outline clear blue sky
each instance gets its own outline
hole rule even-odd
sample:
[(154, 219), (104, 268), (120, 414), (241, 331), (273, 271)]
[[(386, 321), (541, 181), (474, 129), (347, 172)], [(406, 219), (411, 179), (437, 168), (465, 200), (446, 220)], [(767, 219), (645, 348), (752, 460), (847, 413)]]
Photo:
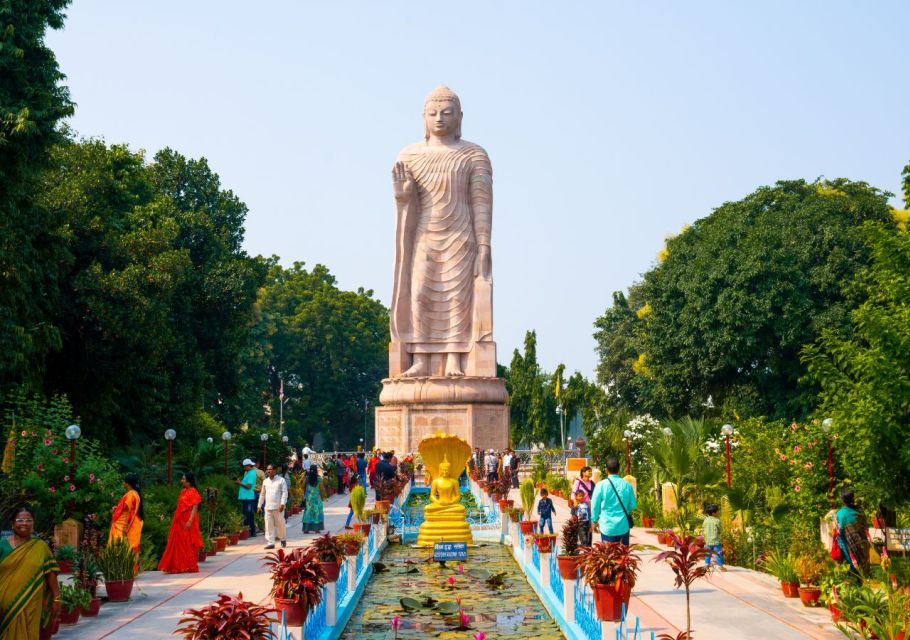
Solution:
[(722, 204), (778, 179), (845, 176), (898, 193), (900, 168), (910, 159), (910, 50), (907, 39), (908, 1), (650, 2), (278, 2), (74, 0), (64, 30), (48, 35), (78, 107), (72, 124), (78, 132), (153, 152), (167, 145), (193, 157), (203, 156), (248, 206), (246, 247), (251, 254), (280, 255), (283, 262), (326, 263), (344, 288), (369, 287), (388, 305), (391, 290), (394, 224), (389, 172), (399, 148), (422, 137), (421, 111), (424, 94), (443, 82), (459, 93), (465, 113), (463, 137), (486, 147), (494, 165), (494, 336), (505, 365), (528, 329), (537, 329), (541, 364), (550, 371), (559, 361), (590, 376), (596, 364), (591, 325), (610, 303), (612, 291), (624, 289), (652, 265), (665, 237)]

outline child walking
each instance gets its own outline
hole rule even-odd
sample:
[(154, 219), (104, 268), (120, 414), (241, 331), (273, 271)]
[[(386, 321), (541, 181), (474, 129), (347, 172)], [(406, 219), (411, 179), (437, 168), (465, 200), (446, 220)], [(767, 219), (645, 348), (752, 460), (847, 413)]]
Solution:
[(590, 504), (585, 501), (585, 493), (581, 488), (575, 492), (575, 503), (570, 512), (579, 519), (580, 527), (578, 537), (578, 544), (581, 546), (591, 546), (592, 538), (590, 512)]
[(706, 566), (710, 566), (713, 555), (716, 564), (722, 571), (726, 571), (723, 561), (723, 550), (721, 540), (721, 522), (716, 516), (718, 509), (717, 505), (709, 504), (704, 509), (705, 516), (703, 522), (703, 526), (705, 546), (715, 552), (705, 558), (705, 562)]
[(554, 530), (552, 520), (552, 514), (556, 512), (553, 502), (548, 496), (548, 491), (545, 487), (540, 490), (540, 498), (538, 502), (537, 510), (539, 517), (539, 532), (544, 533), (544, 525), (547, 524), (549, 528), (549, 533), (553, 534)]

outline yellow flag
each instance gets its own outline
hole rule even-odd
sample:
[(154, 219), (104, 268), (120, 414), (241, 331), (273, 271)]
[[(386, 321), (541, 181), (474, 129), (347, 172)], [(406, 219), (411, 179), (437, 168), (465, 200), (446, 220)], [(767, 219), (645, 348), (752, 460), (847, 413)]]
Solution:
[(555, 391), (555, 396), (558, 401), (560, 395), (561, 381), (561, 375), (557, 377)]

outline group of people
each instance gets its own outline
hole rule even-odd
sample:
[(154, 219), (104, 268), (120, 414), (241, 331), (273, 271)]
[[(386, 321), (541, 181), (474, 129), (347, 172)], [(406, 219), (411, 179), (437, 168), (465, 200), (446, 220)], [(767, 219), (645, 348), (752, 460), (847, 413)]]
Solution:
[(520, 460), (514, 450), (507, 448), (501, 451), (491, 449), (486, 452), (479, 448), (475, 448), (469, 461), (469, 467), (473, 470), (477, 470), (484, 473), (488, 482), (498, 482), (501, 478), (506, 477), (510, 479), (510, 487), (519, 488), (518, 480)]

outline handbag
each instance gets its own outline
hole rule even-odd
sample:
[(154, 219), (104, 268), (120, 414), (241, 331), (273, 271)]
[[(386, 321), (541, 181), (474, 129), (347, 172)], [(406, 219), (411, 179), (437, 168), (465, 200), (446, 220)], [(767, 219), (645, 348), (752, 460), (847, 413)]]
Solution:
[(609, 479), (605, 480), (609, 483), (615, 494), (624, 514), (625, 514), (630, 530), (634, 525), (634, 521), (632, 517), (628, 512), (625, 507), (622, 501), (614, 484)]
[(843, 553), (839, 543), (839, 529), (835, 526), (832, 537), (832, 544), (830, 552), (830, 558), (836, 562), (843, 562)]

